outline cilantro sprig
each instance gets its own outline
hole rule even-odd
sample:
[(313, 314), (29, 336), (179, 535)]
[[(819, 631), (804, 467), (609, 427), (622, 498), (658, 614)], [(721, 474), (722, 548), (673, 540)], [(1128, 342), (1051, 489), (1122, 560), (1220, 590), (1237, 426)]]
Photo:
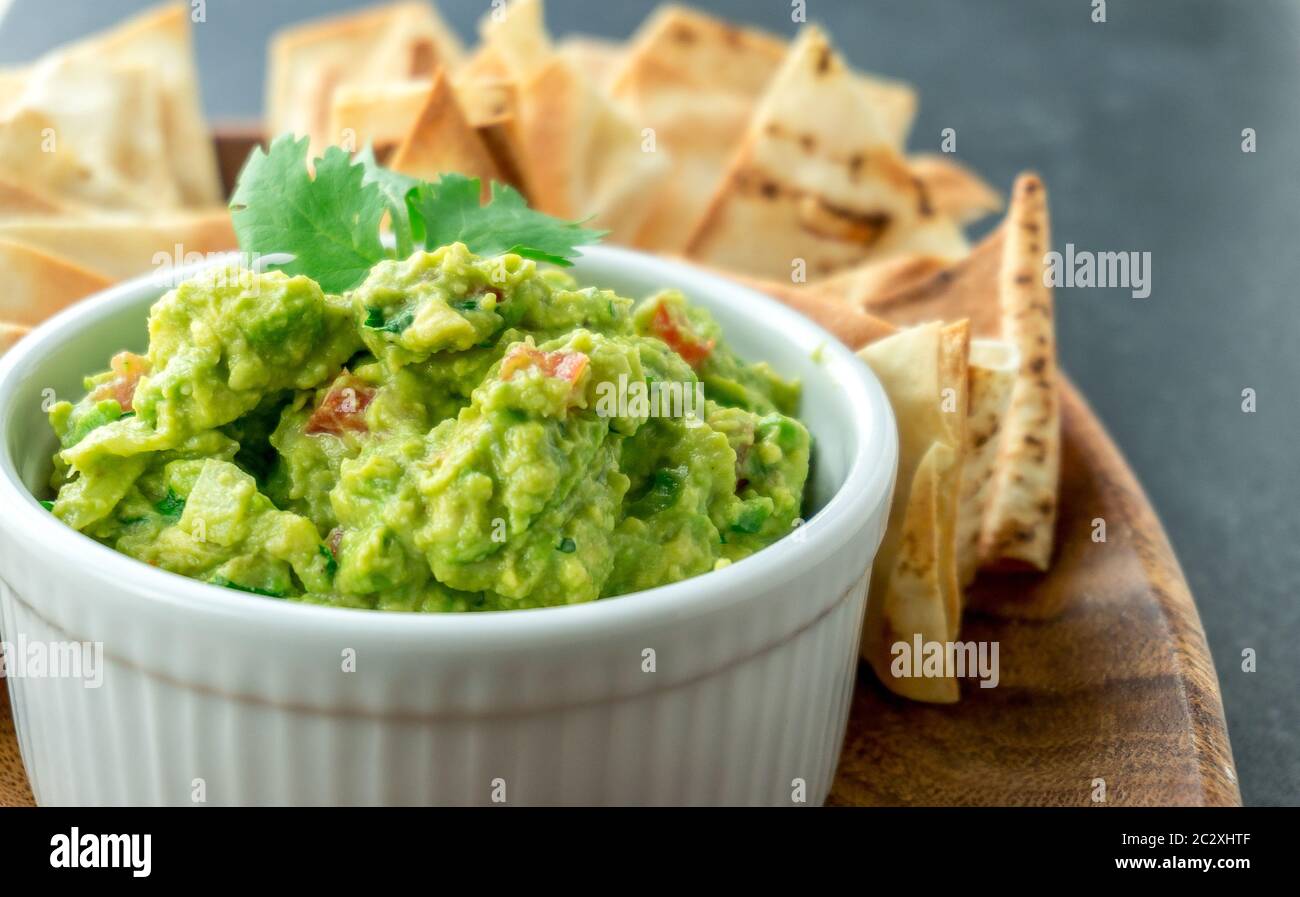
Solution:
[[(293, 260), (274, 266), (290, 274), (307, 274), (330, 293), (341, 293), (358, 285), (376, 262), (395, 257), (404, 258), (417, 248), (433, 249), (459, 240), (480, 256), (511, 252), (535, 260), (568, 267), (582, 245), (595, 243), (606, 233), (561, 220), (529, 208), (523, 196), (510, 186), (492, 182), (489, 202), (481, 203), (481, 180), (456, 173), (443, 174), (436, 183), (423, 181), (380, 167), (369, 146), (354, 158), (338, 147), (329, 147), (314, 163), (314, 178), (307, 167), (308, 139), (283, 135), (266, 150), (255, 148), (241, 172), (230, 205), (241, 251), (257, 255), (292, 254)], [(394, 238), (395, 252), (386, 248), (380, 233), (385, 218)]]

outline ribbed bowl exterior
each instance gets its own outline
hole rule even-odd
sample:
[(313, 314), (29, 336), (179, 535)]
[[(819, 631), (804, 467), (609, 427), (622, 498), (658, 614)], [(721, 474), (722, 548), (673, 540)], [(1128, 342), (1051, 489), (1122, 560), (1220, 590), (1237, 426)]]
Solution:
[[(568, 607), (481, 614), (397, 614), (318, 607), (224, 590), (150, 568), (74, 532), (40, 507), (32, 494), (48, 476), (52, 440), (42, 407), (46, 394), (77, 395), (86, 370), (123, 346), (137, 346), (148, 306), (170, 285), (162, 273), (123, 284), (54, 317), (0, 358), (0, 635), (12, 644), (8, 683), (23, 758), (38, 802), (49, 805), (376, 805), (407, 804), (820, 805), (829, 790), (846, 725), (870, 565), (883, 534), (897, 461), (897, 430), (885, 395), (865, 365), (812, 323), (767, 298), (695, 269), (625, 250), (592, 247), (575, 270), (632, 297), (674, 285), (711, 309), (739, 350), (802, 378), (804, 418), (818, 449), (809, 488), (817, 512), (790, 536), (726, 569), (642, 593)], [(98, 688), (83, 678), (24, 675), (23, 648), (86, 642), (103, 649)]]
[[(262, 663), (263, 688), (251, 692), (234, 666), (221, 663), (222, 645), (190, 638), (191, 661), (212, 650), (210, 681), (189, 683), (112, 652), (117, 635), (99, 629), (94, 596), (67, 582), (46, 582), (39, 612), (12, 586), (0, 583), (0, 624), (4, 633), (23, 633), (28, 642), (104, 641), (103, 683), (93, 689), (77, 678), (8, 678), (22, 752), (35, 795), (41, 805), (398, 805), (402, 804), (617, 805), (818, 805), (829, 791), (843, 735), (853, 686), (866, 579), (861, 577), (807, 620), (717, 617), (689, 640), (709, 655), (699, 671), (678, 682), (663, 665), (675, 652), (658, 652), (649, 687), (600, 699), (562, 692), (565, 680), (628, 678), (607, 667), (609, 656), (525, 659), (494, 674), (523, 682), (545, 676), (558, 687), (543, 701), (507, 710), (464, 710), (506, 687), (487, 669), (453, 678), (432, 692), (424, 711), (384, 706), (394, 684), (382, 667), (367, 675), (364, 654), (352, 676), (366, 676), (376, 690), (367, 713), (348, 709), (357, 703), (352, 688), (318, 694), (310, 707), (280, 697), (295, 694), (293, 664)], [(40, 580), (19, 561), (6, 555), (2, 562), (28, 589)], [(136, 633), (141, 644), (163, 645), (170, 634), (161, 628)], [(65, 608), (74, 623), (68, 629), (48, 617), (47, 606)]]

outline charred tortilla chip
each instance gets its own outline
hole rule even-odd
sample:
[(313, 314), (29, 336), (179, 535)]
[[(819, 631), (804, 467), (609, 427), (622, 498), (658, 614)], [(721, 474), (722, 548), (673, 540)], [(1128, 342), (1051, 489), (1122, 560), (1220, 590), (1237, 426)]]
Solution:
[(963, 224), (970, 223), (1002, 210), (1002, 200), (998, 192), (972, 171), (945, 154), (924, 154), (910, 158), (909, 164), (913, 174), (921, 181), (927, 192), (931, 206), (939, 213)]
[(947, 702), (958, 700), (957, 682), (950, 678), (907, 678), (891, 673), (892, 645), (920, 636), (923, 642), (952, 640), (959, 630), (961, 603), (956, 554), (956, 533), (968, 407), (969, 328), (964, 320), (950, 325), (931, 323), (910, 328), (866, 346), (857, 353), (875, 371), (892, 405), (899, 430), (899, 469), (885, 537), (873, 563), (861, 651), (886, 687), (898, 694), (922, 701)]
[(1044, 255), (1051, 247), (1046, 190), (1041, 180), (1034, 174), (1022, 174), (1015, 183), (1004, 231), (1005, 247), (998, 276), (1003, 338), (1020, 349), (1021, 369), (1012, 391), (980, 553), (987, 567), (1047, 569), (1051, 558), (1056, 517), (1060, 461), (1060, 426), (1052, 290), (1044, 280)]
[[(805, 26), (760, 102), (741, 145), (685, 249), (688, 256), (704, 263), (773, 279), (787, 277), (793, 263), (803, 262), (812, 281), (872, 259), (954, 245), (961, 232), (952, 222), (941, 228), (922, 187), (895, 146), (882, 115), (865, 101), (850, 72), (817, 27)], [(924, 227), (931, 227), (919, 249), (908, 236)]]
[(969, 407), (956, 538), (958, 577), (963, 588), (971, 583), (980, 564), (980, 546), (986, 513), (989, 508), (1006, 413), (1019, 369), (1019, 351), (1013, 344), (999, 340), (976, 339), (971, 342), (969, 362)]

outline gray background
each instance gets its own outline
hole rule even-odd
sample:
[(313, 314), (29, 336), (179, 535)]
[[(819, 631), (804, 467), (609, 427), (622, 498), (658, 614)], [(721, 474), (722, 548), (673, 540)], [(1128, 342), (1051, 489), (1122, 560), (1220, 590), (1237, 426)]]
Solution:
[[(1056, 247), (1153, 253), (1152, 296), (1136, 301), (1124, 290), (1076, 289), (1057, 292), (1063, 362), (1126, 453), (1162, 516), (1197, 598), (1220, 677), (1243, 796), (1248, 803), (1300, 805), (1300, 665), (1296, 661), (1300, 576), (1300, 430), (1297, 284), (1300, 228), (1300, 51), (1300, 4), (1286, 0), (1111, 0), (1105, 25), (1090, 22), (1091, 0), (808, 0), (809, 19), (823, 23), (853, 64), (915, 82), (923, 100), (911, 143), (916, 150), (936, 150), (941, 128), (956, 128), (959, 155), (1004, 190), (1018, 171), (1035, 167), (1048, 181)], [(207, 111), (215, 119), (254, 117), (260, 112), (266, 35), (287, 22), (356, 5), (345, 0), (211, 0), (196, 34)], [(0, 30), (0, 64), (22, 61), (151, 4), (143, 0), (16, 0)], [(553, 31), (626, 37), (655, 4), (649, 0), (549, 0), (548, 19)], [(700, 6), (779, 32), (792, 32), (789, 0), (704, 0)], [(444, 16), (467, 38), (489, 5), (488, 0), (442, 0)], [(1258, 393), (1258, 413), (1243, 414), (1240, 391), (1248, 386)], [(1258, 132), (1258, 153), (1241, 152), (1241, 131), (1250, 126)], [(1243, 649), (1258, 653), (1258, 673), (1241, 671)]]

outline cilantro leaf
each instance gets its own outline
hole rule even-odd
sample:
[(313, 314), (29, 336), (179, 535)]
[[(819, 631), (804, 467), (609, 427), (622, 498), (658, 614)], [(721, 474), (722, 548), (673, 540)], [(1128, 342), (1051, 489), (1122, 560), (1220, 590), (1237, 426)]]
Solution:
[(367, 314), (363, 323), (366, 328), (376, 330), (384, 331), (395, 334), (400, 334), (413, 322), (414, 312), (409, 309), (401, 311), (392, 318), (385, 321), (384, 312), (382, 308), (367, 305), (366, 310)]
[(406, 258), (412, 253), (415, 240), (422, 236), (414, 231), (414, 227), (422, 224), (417, 218), (413, 226), (408, 197), (422, 184), (421, 180), (381, 167), (375, 158), (372, 147), (369, 143), (355, 158), (355, 163), (360, 164), (364, 170), (363, 184), (377, 184), (390, 213), (390, 226), (394, 236), (398, 258)]
[(155, 504), (155, 509), (164, 517), (173, 520), (179, 519), (186, 504), (186, 499), (178, 494), (169, 486), (166, 494), (160, 501)]
[(292, 253), (295, 259), (277, 267), (289, 274), (308, 274), (327, 292), (340, 293), (360, 284), (374, 264), (388, 256), (380, 237), (380, 224), (388, 208), (384, 190), (374, 178), (367, 180), (366, 165), (354, 165), (345, 150), (330, 146), (316, 163), (314, 179), (307, 169), (308, 138), (296, 140), (289, 134), (276, 139), (265, 153), (257, 147), (244, 166), (230, 204), (235, 229), (242, 251), (259, 254)]
[(495, 182), (491, 186), (491, 200), (486, 204), (480, 204), (481, 180), (454, 173), (442, 174), (438, 182), (421, 184), (408, 199), (423, 228), (425, 245), (430, 249), (460, 241), (477, 255), (494, 255), (511, 252), (527, 258), (569, 267), (578, 246), (598, 241), (606, 232), (587, 229), (574, 222), (566, 222), (529, 208), (523, 196), (512, 187)]

